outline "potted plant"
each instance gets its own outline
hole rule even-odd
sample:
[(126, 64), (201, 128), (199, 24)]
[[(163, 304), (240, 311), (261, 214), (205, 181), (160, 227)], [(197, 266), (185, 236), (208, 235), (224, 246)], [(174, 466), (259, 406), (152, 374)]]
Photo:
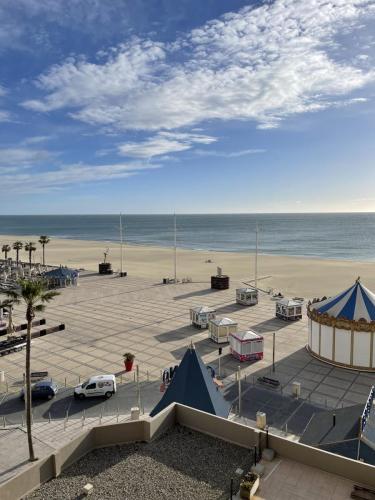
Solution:
[(125, 370), (128, 372), (132, 370), (133, 364), (135, 357), (135, 355), (131, 353), (128, 352), (128, 353), (123, 354), (124, 360)]
[(240, 486), (240, 497), (246, 499), (252, 499), (257, 490), (259, 486), (259, 475), (255, 473), (249, 472), (244, 477), (241, 481)]

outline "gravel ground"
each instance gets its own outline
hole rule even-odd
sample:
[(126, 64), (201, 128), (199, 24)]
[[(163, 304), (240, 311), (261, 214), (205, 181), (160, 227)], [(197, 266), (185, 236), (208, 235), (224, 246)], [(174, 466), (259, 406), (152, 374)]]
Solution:
[(153, 500), (166, 499), (196, 499), (215, 500), (229, 497), (230, 478), (235, 476), (235, 470), (239, 467), (246, 470), (250, 465), (249, 451), (213, 438), (179, 426), (175, 427), (151, 443), (142, 443), (104, 448), (93, 451), (68, 469), (59, 477), (46, 483), (27, 498), (42, 500), (62, 499), (64, 500), (80, 498), (81, 489), (88, 481), (94, 485), (94, 490), (89, 499)]

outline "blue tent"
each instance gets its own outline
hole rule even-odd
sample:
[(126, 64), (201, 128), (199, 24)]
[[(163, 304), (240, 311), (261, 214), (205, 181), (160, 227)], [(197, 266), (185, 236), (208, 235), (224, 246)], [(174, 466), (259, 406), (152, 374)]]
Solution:
[(44, 273), (44, 277), (48, 278), (59, 279), (74, 279), (78, 277), (78, 271), (76, 270), (65, 267), (60, 267)]
[(187, 350), (168, 387), (162, 398), (149, 415), (154, 416), (174, 402), (178, 403), (215, 415), (226, 418), (228, 417), (230, 409), (230, 404), (225, 400), (213, 381), (211, 375), (193, 346), (190, 346)]
[(311, 304), (309, 309), (314, 309), (321, 314), (327, 314), (332, 317), (337, 318), (343, 318), (356, 321), (363, 319), (369, 322), (375, 321), (375, 295), (361, 284), (359, 277), (353, 286), (341, 293), (335, 296), (322, 301)]

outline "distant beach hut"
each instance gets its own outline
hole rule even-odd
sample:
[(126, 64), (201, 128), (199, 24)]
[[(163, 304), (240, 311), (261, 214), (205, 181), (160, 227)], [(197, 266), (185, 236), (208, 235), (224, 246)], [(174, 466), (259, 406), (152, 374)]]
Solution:
[(283, 298), (276, 303), (276, 317), (285, 320), (298, 320), (302, 318), (302, 302), (287, 298)]
[(258, 291), (257, 289), (249, 288), (240, 288), (236, 289), (236, 301), (238, 304), (250, 306), (248, 305), (256, 305), (258, 302)]
[(232, 333), (229, 335), (230, 345), (230, 351), (232, 355), (236, 358), (241, 361), (245, 361), (260, 360), (263, 358), (263, 337), (251, 330), (245, 331)]
[(63, 288), (69, 286), (76, 286), (78, 282), (79, 272), (76, 270), (65, 267), (60, 266), (60, 267), (47, 272), (42, 275), (47, 280), (49, 288)]
[(190, 316), (191, 324), (199, 328), (207, 328), (210, 320), (215, 318), (215, 313), (216, 313), (215, 309), (204, 306), (198, 306), (200, 307), (190, 308)]
[(216, 318), (210, 320), (208, 328), (209, 328), (209, 336), (214, 342), (219, 343), (224, 343), (229, 342), (229, 337), (230, 333), (235, 333), (237, 330), (238, 324), (234, 321), (229, 318)]
[(308, 304), (307, 310), (308, 320), (308, 349), (312, 355), (331, 364), (358, 370), (375, 371), (375, 294), (363, 286), (358, 278), (353, 286), (333, 297), (323, 300), (315, 300)]

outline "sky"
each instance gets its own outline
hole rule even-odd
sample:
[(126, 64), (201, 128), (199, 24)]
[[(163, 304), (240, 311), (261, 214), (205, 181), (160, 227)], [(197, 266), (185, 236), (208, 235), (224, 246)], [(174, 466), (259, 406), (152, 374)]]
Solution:
[(375, 211), (375, 0), (291, 0), (259, 1), (221, 0), (10, 0), (0, 0), (0, 214), (129, 213), (322, 212)]

